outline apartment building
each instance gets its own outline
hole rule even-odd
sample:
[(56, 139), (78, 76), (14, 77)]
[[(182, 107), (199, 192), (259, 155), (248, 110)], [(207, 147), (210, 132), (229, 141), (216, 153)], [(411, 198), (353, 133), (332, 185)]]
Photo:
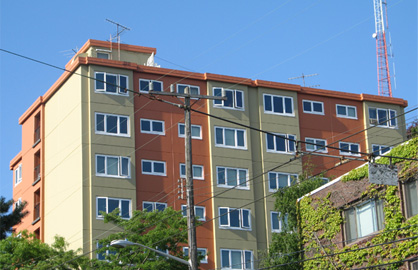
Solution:
[[(197, 228), (197, 247), (208, 255), (201, 265), (202, 269), (227, 268), (238, 264), (243, 270), (256, 267), (257, 251), (268, 248), (273, 233), (279, 231), (274, 210), (274, 191), (297, 181), (297, 176), (306, 167), (312, 168), (312, 174), (323, 172), (328, 179), (338, 176), (359, 165), (365, 153), (380, 153), (405, 140), (406, 132), (403, 111), (408, 103), (402, 99), (309, 88), (288, 84), (206, 73), (196, 73), (162, 68), (148, 64), (156, 52), (155, 48), (88, 40), (66, 66), (67, 71), (18, 119), (22, 129), (22, 150), (10, 163), (10, 169), (14, 171), (14, 199), (27, 201), (30, 213), (16, 229), (34, 231), (42, 241), (50, 243), (56, 234), (64, 236), (73, 249), (82, 247), (84, 252), (94, 250), (97, 240), (118, 230), (109, 224), (104, 224), (99, 211), (109, 211), (119, 207), (122, 217), (129, 218), (135, 209), (160, 210), (169, 207), (179, 210), (184, 209), (186, 200), (183, 188), (185, 170), (184, 163), (184, 111), (169, 104), (150, 99), (148, 91), (170, 91), (171, 84), (180, 93), (188, 86), (193, 94), (226, 96), (228, 100), (194, 100), (193, 108), (203, 113), (192, 112), (192, 133), (193, 171), (196, 212), (203, 225)], [(181, 98), (163, 97), (174, 103), (181, 103)]]

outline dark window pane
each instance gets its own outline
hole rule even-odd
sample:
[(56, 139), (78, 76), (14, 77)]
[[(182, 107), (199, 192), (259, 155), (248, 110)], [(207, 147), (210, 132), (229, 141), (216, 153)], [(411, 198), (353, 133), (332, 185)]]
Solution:
[(286, 150), (286, 140), (283, 135), (277, 135), (275, 136), (276, 146), (276, 151), (281, 151), (285, 152)]
[(350, 107), (347, 108), (347, 113), (349, 117), (351, 117), (355, 118), (356, 116), (356, 108)]
[(349, 144), (345, 143), (340, 143), (340, 147), (342, 152), (349, 152)]
[(121, 208), (122, 208), (121, 211), (121, 216), (124, 218), (129, 218), (130, 216), (129, 209), (130, 201), (124, 200), (122, 200), (121, 205), (122, 205)]
[(142, 161), (142, 171), (145, 172), (151, 173), (152, 171), (152, 169), (151, 162), (147, 161)]
[(236, 107), (238, 108), (242, 108), (243, 106), (243, 93), (239, 91), (236, 91)]
[(250, 226), (250, 211), (246, 210), (242, 210), (242, 226), (246, 228), (249, 228)]
[(222, 250), (221, 253), (221, 267), (228, 267), (230, 266), (229, 251), (227, 250)]
[(218, 182), (218, 184), (225, 184), (225, 168), (217, 168)]
[(233, 107), (233, 101), (234, 103), (233, 97), (233, 93), (234, 95), (233, 91), (229, 90), (225, 90), (225, 94), (227, 98), (228, 99), (224, 101), (224, 106), (227, 107)]
[(153, 123), (152, 121), (152, 130), (155, 132), (163, 132), (163, 124), (162, 122), (158, 122), (154, 121)]
[(240, 218), (239, 220), (240, 214), (240, 210), (238, 209), (230, 209), (229, 215), (230, 217), (230, 227), (240, 227)]
[(194, 95), (198, 95), (199, 93), (199, 88), (195, 86), (190, 86), (190, 93)]
[(161, 203), (156, 203), (156, 209), (159, 211), (164, 211), (166, 207), (166, 205)]
[(278, 217), (278, 213), (272, 213), (271, 217), (272, 219), (272, 229), (274, 230), (278, 230), (280, 229)]
[(270, 189), (275, 190), (273, 189), (277, 189), (277, 185), (276, 174), (274, 173), (269, 173), (269, 185)]
[(345, 106), (341, 106), (337, 105), (337, 114), (340, 115), (346, 116), (347, 115), (346, 108)]
[(307, 112), (311, 112), (312, 111), (311, 102), (307, 101), (303, 101), (303, 110)]
[(129, 174), (129, 159), (127, 158), (122, 158), (122, 162), (121, 175), (124, 176), (128, 176)]
[(283, 99), (284, 98), (280, 97), (273, 96), (273, 100), (274, 112), (279, 113), (283, 113)]
[(108, 213), (114, 212), (113, 211), (117, 208), (119, 208), (119, 200), (111, 199), (109, 197), (108, 202)]
[(185, 176), (186, 174), (185, 164), (181, 164), (180, 167), (180, 175)]
[(323, 111), (323, 106), (322, 106), (323, 104), (322, 103), (314, 102), (313, 105), (313, 111), (315, 112), (322, 113)]
[(378, 155), (380, 154), (380, 146), (378, 145), (373, 145), (372, 148), (373, 154)]
[(264, 107), (265, 111), (272, 111), (272, 105), (271, 96), (269, 95), (265, 95), (264, 98)]
[(251, 269), (252, 267), (252, 255), (251, 257), (252, 253), (249, 251), (245, 251), (245, 269)]
[(288, 183), (288, 175), (280, 174), (278, 174), (278, 178), (279, 188), (281, 188), (289, 186)]
[(162, 86), (162, 82), (155, 81), (151, 82), (153, 83), (153, 91), (163, 91)]
[(245, 146), (244, 135), (244, 131), (237, 130), (236, 133), (237, 131), (237, 146), (245, 147), (243, 146)]
[(155, 162), (154, 165), (154, 172), (157, 173), (163, 173), (165, 172), (164, 167), (164, 163), (160, 162)]
[(106, 199), (104, 198), (98, 198), (97, 203), (98, 204), (97, 207), (97, 215), (101, 215), (100, 211), (107, 213), (106, 210)]
[(150, 121), (146, 120), (141, 120), (141, 130), (144, 131), (151, 131), (151, 125)]
[(219, 213), (220, 215), (220, 224), (223, 225), (228, 225), (228, 209), (226, 208), (221, 208)]
[(287, 151), (291, 152), (295, 152), (295, 143), (296, 137), (292, 135), (288, 135), (288, 136), (289, 141), (288, 139), (289, 150)]
[(113, 116), (107, 115), (106, 118), (106, 131), (107, 133), (111, 133), (116, 134), (117, 132), (117, 126), (118, 118), (117, 116)]
[(185, 125), (183, 124), (179, 124), (179, 134), (181, 135), (185, 135)]
[(274, 136), (269, 134), (267, 134), (267, 149), (272, 150), (274, 150)]
[(185, 92), (185, 88), (188, 86), (184, 85), (179, 85), (177, 86), (178, 88), (178, 93), (180, 93), (184, 94)]
[(141, 80), (140, 79), (140, 84), (139, 88), (140, 86), (140, 91), (149, 91), (149, 81)]
[(118, 76), (114, 75), (107, 74), (106, 77), (106, 92), (109, 92), (116, 93), (117, 89), (117, 77)]
[(352, 144), (351, 147), (351, 153), (354, 154), (358, 154), (359, 150), (359, 145), (355, 144)]
[(182, 205), (181, 209), (182, 207), (182, 214), (185, 218), (187, 215), (187, 207), (184, 205)]
[(126, 117), (119, 117), (120, 123), (120, 131), (118, 131), (122, 134), (128, 134), (128, 118)]
[(395, 126), (397, 125), (396, 121), (397, 123), (396, 116), (396, 111), (392, 110), (388, 111), (390, 112), (390, 126)]
[(215, 128), (216, 137), (215, 140), (215, 144), (221, 144), (222, 146), (223, 142), (223, 129), (221, 128)]
[(247, 181), (246, 171), (244, 170), (239, 170), (239, 185), (243, 187), (246, 187), (247, 185), (246, 181)]
[(96, 129), (97, 131), (101, 131), (103, 132), (105, 131), (104, 126), (104, 115), (102, 114), (96, 114)]
[[(214, 88), (214, 96), (217, 96), (222, 97), (222, 88)], [(218, 105), (222, 105), (222, 102), (224, 101), (220, 100), (214, 100), (214, 104)]]
[(377, 113), (375, 108), (369, 108), (369, 118), (372, 119), (377, 119)]
[(145, 211), (152, 212), (153, 210), (153, 204), (151, 203), (143, 203), (143, 210)]
[(127, 91), (126, 92), (127, 86), (127, 77), (123, 76), (120, 76), (120, 82), (119, 87), (120, 85), (119, 92), (122, 93), (126, 93)]
[(96, 73), (96, 90), (104, 90), (104, 73)]
[(97, 172), (98, 173), (104, 174), (105, 172), (105, 157), (101, 156), (97, 156), (97, 162), (96, 166)]
[(292, 99), (290, 98), (286, 98), (284, 99), (285, 103), (285, 113), (290, 114), (294, 113), (293, 112), (292, 103)]

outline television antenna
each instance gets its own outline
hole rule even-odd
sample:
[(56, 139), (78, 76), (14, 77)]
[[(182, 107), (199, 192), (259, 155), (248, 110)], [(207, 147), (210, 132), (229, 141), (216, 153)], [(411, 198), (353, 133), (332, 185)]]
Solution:
[[(300, 76), (288, 78), (288, 80), (291, 80), (298, 79), (302, 78), (303, 82), (303, 87), (306, 87), (305, 82), (305, 78), (311, 77), (319, 75), (318, 73), (306, 75), (303, 72), (301, 76)], [(319, 84), (317, 85), (307, 86), (310, 87), (318, 87), (320, 86)]]
[(110, 42), (112, 45), (112, 41), (115, 39), (116, 39), (118, 46), (118, 60), (120, 60), (120, 37), (121, 35), (125, 30), (130, 31), (131, 29), (117, 22), (115, 22), (109, 19), (106, 19), (106, 21), (107, 21), (115, 25), (116, 25), (116, 30), (117, 28), (116, 34), (113, 38), (111, 34), (110, 37)]

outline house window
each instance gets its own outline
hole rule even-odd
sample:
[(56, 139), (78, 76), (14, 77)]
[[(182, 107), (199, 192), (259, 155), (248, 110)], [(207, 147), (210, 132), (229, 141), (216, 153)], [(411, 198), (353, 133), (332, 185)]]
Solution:
[(95, 113), (96, 125), (96, 134), (114, 135), (125, 136), (129, 136), (129, 118), (128, 116), (116, 115), (101, 113)]
[(380, 127), (396, 128), (397, 127), (396, 110), (377, 108), (369, 108), (369, 118), (370, 124), (379, 126)]
[(131, 218), (131, 211), (132, 213), (131, 204), (131, 200), (129, 199), (112, 198), (106, 197), (97, 197), (96, 200), (97, 205), (96, 218), (100, 219), (104, 217), (103, 216), (102, 212), (106, 213), (107, 214), (112, 213), (115, 209), (119, 209), (119, 214), (122, 218), (127, 219)]
[[(201, 258), (199, 262), (205, 264), (208, 263), (207, 254), (207, 249), (205, 248), (197, 248), (198, 257)], [(189, 248), (187, 247), (183, 247), (183, 252), (184, 256), (188, 257), (189, 255)]]
[(313, 101), (307, 100), (303, 100), (303, 112), (306, 113), (317, 114), (324, 115), (324, 107), (323, 102)]
[(266, 134), (267, 148), (267, 152), (282, 153), (289, 153), (293, 154), (295, 152), (296, 148), (296, 137), (295, 135), (287, 134)]
[(139, 91), (142, 92), (148, 92), (152, 89), (154, 91), (163, 91), (163, 82), (159, 81), (143, 79), (140, 79), (139, 82)]
[(234, 90), (216, 87), (215, 88), (214, 86), (213, 91), (214, 96), (222, 97), (224, 96), (228, 99), (224, 100), (214, 100), (214, 106), (217, 107), (229, 108), (234, 109), (243, 110), (244, 108), (244, 92), (240, 90)]
[(164, 211), (167, 207), (167, 203), (152, 202), (144, 201), (142, 205), (143, 207), (143, 211), (149, 211), (147, 212), (158, 211)]
[(142, 174), (166, 176), (166, 163), (162, 161), (143, 160), (141, 161), (142, 167)]
[(102, 92), (110, 94), (113, 94), (128, 95), (127, 89), (129, 88), (128, 83), (128, 76), (116, 74), (111, 74), (103, 72), (96, 72), (95, 75), (95, 91), (98, 92)]
[(96, 175), (99, 176), (111, 177), (130, 178), (130, 157), (115, 156), (101, 155), (96, 155)]
[(97, 58), (104, 59), (110, 59), (110, 54), (105, 52), (97, 52)]
[(337, 117), (355, 119), (357, 119), (356, 107), (355, 106), (341, 105), (337, 104), (336, 107)]
[(189, 87), (189, 94), (195, 95), (199, 95), (200, 93), (200, 88), (197, 86), (181, 84), (177, 84), (177, 92), (180, 93), (184, 94), (185, 92), (185, 88), (188, 87)]
[(231, 188), (231, 187), (239, 189), (249, 189), (247, 179), (248, 181), (248, 170), (246, 169), (235, 168), (221, 167), (217, 167), (217, 181), (218, 187), (226, 187)]
[(238, 129), (222, 127), (215, 127), (215, 145), (219, 147), (223, 147), (241, 149), (246, 149), (246, 131), (242, 129)]
[(141, 133), (146, 133), (150, 134), (163, 135), (165, 134), (164, 123), (164, 121), (155, 120), (145, 119), (141, 119), (140, 122)]
[(296, 174), (291, 174), (279, 172), (270, 172), (268, 173), (269, 183), (269, 191), (274, 192), (278, 190), (276, 189), (287, 187), (292, 185), (296, 183), (298, 179), (298, 175)]
[(344, 211), (345, 219), (345, 225), (346, 239), (348, 242), (352, 242), (359, 238), (366, 236), (372, 233), (383, 229), (383, 222), (384, 218), (383, 213), (383, 202), (380, 200), (370, 200), (366, 202), (352, 207)]
[[(205, 207), (201, 206), (194, 206), (195, 211), (195, 215), (198, 220), (200, 221), (204, 221), (206, 220), (205, 215)], [(187, 206), (185, 205), (183, 205), (181, 206), (183, 217), (186, 217), (187, 215)]]
[(253, 253), (252, 251), (244, 250), (220, 249), (221, 255), (221, 269), (253, 269)]
[[(193, 165), (192, 168), (192, 173), (193, 179), (204, 180), (204, 173), (203, 166), (199, 165)], [(186, 178), (186, 167), (184, 163), (181, 163), (180, 166), (180, 177), (182, 178)]]
[(37, 151), (34, 156), (34, 182), (36, 182), (40, 180), (41, 178), (41, 170), (40, 161), (41, 163), (40, 151)]
[(34, 145), (36, 145), (40, 140), (40, 124), (41, 120), (40, 117), (40, 113), (39, 113), (35, 116), (34, 121)]
[(219, 220), (220, 228), (235, 229), (241, 229), (250, 230), (251, 228), (251, 219), (250, 210), (246, 209), (240, 209), (225, 207), (219, 207)]
[(325, 153), (327, 152), (327, 148), (325, 147), (327, 144), (326, 140), (313, 138), (305, 138), (305, 142), (306, 151), (312, 151)]
[(263, 95), (264, 99), (264, 111), (265, 113), (281, 115), (294, 116), (293, 105), (293, 99), (292, 97), (280, 96), (265, 94)]
[(40, 190), (38, 189), (34, 194), (34, 209), (33, 214), (34, 214), (33, 218), (34, 222), (31, 224), (33, 224), (38, 220), (40, 219), (40, 201), (41, 203), (40, 194)]
[[(201, 126), (199, 125), (191, 125), (191, 135), (192, 139), (202, 139)], [(178, 126), (178, 136), (182, 138), (186, 137), (185, 136), (185, 124), (181, 123), (179, 123)]]
[(22, 164), (19, 164), (17, 168), (15, 169), (14, 174), (15, 182), (15, 186), (19, 184), (22, 180)]
[(374, 155), (383, 155), (391, 150), (393, 147), (386, 146), (384, 145), (380, 145), (372, 144), (372, 151)]
[(409, 218), (418, 214), (418, 197), (417, 180), (410, 180), (406, 182), (405, 182), (403, 187), (404, 187), (406, 216), (408, 218)]
[(417, 261), (411, 262), (410, 267), (411, 270), (418, 270), (418, 260), (415, 260)]
[(22, 203), (22, 199), (20, 198), (14, 203), (14, 207), (15, 209), (19, 207)]
[(287, 215), (283, 215), (283, 217), (279, 212), (271, 211), (271, 220), (272, 232), (278, 232), (276, 233), (282, 232), (284, 228), (288, 223), (287, 219)]
[[(106, 260), (106, 256), (107, 257), (110, 255), (116, 255), (117, 253), (117, 251), (112, 251), (107, 249), (104, 251), (95, 253), (97, 254), (97, 259), (100, 260), (104, 260), (102, 261)], [(97, 250), (101, 249), (104, 246), (99, 243), (97, 243)], [(108, 247), (107, 245), (106, 247)]]
[(345, 155), (360, 156), (360, 145), (356, 143), (343, 142), (339, 142), (340, 153), (341, 155)]

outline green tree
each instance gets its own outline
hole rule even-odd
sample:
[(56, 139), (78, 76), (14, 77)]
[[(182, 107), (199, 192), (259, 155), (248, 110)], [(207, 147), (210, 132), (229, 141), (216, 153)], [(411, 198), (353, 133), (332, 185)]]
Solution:
[(106, 254), (106, 258), (109, 262), (108, 265), (109, 269), (121, 267), (133, 266), (137, 269), (188, 269), (187, 265), (181, 263), (158, 255), (150, 250), (142, 248), (138, 246), (131, 246), (120, 249), (108, 246), (112, 240), (126, 239), (132, 242), (137, 243), (153, 248), (157, 248), (163, 251), (167, 250), (170, 254), (187, 260), (183, 255), (181, 243), (187, 243), (187, 220), (182, 215), (180, 211), (176, 211), (171, 208), (167, 208), (163, 211), (154, 211), (152, 212), (135, 210), (131, 219), (127, 220), (120, 217), (117, 209), (108, 215), (104, 213), (104, 223), (110, 222), (116, 225), (124, 231), (113, 234), (99, 241), (100, 249), (95, 252)]
[(22, 218), (24, 218), (28, 213), (28, 211), (24, 211), (25, 205), (26, 207), (26, 202), (20, 204), (16, 206), (14, 210), (9, 214), (7, 214), (10, 208), (14, 203), (13, 199), (6, 201), (5, 197), (1, 196), (0, 199), (0, 240), (4, 239), (7, 237), (7, 233), (12, 233), (13, 231), (12, 227), (20, 223)]

